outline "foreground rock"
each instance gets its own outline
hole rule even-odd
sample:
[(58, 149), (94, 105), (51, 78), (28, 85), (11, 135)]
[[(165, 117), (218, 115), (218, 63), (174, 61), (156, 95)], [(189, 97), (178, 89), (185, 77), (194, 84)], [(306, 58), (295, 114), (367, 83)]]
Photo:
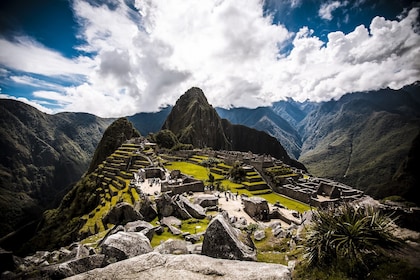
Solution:
[(272, 279), (287, 280), (291, 279), (291, 273), (288, 267), (282, 265), (265, 263), (230, 260), (220, 260), (200, 255), (162, 255), (156, 252), (150, 253), (115, 263), (103, 268), (97, 269), (68, 278), (73, 280), (84, 279), (169, 279), (173, 280), (180, 279), (184, 280), (191, 279), (245, 279), (249, 280), (258, 279)]
[(40, 272), (42, 279), (60, 279), (82, 273), (102, 266), (105, 256), (101, 254), (96, 254), (98, 255), (93, 255), (82, 258), (72, 260), (59, 264), (49, 266), (42, 268)]
[(150, 244), (149, 240), (143, 233), (137, 232), (119, 232), (108, 237), (101, 246), (102, 252), (105, 256), (105, 260), (107, 263), (111, 263), (119, 261), (139, 255), (147, 253), (153, 250)]
[(238, 229), (234, 228), (222, 214), (219, 214), (211, 221), (205, 233), (202, 248), (202, 254), (212, 257), (225, 259), (238, 260), (247, 260), (256, 261), (256, 249), (254, 244), (249, 236)]

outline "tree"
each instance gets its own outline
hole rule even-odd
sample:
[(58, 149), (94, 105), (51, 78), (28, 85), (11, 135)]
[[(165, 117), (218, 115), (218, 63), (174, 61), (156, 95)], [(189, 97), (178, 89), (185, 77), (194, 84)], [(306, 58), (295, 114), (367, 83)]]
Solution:
[(230, 178), (233, 182), (237, 182), (239, 183), (243, 181), (246, 175), (246, 171), (239, 163), (235, 163), (233, 167), (231, 168), (230, 173)]

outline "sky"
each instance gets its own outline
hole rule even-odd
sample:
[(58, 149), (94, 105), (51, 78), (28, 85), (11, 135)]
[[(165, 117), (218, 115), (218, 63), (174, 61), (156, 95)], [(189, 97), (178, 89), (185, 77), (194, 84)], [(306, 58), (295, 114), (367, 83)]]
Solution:
[(154, 112), (167, 105), (173, 105), (184, 92), (195, 86), (203, 90), (210, 104), (225, 108), (266, 106), (289, 97), (298, 100), (327, 101), (351, 92), (376, 90), (387, 87), (397, 89), (420, 80), (420, 1), (388, 0), (265, 0), (15, 0), (0, 2), (0, 98), (18, 99), (50, 114), (65, 111), (91, 113), (101, 117), (120, 117), (142, 112)]

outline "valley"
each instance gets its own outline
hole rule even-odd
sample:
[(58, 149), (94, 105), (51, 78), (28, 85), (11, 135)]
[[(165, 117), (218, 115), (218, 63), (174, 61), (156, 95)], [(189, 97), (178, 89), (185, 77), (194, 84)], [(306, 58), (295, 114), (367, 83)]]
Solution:
[[(148, 128), (157, 128), (167, 114), (161, 130), (142, 136), (127, 117), (112, 120), (91, 156), (91, 160), (80, 180), (72, 185), (56, 207), (43, 212), (41, 220), (31, 225), (38, 225), (23, 237), (17, 232), (0, 239), (3, 249), (12, 250), (24, 258), (15, 257), (14, 266), (18, 277), (31, 272), (46, 278), (57, 272), (57, 267), (88, 261), (93, 263), (84, 268), (77, 269), (78, 273), (98, 267), (111, 266), (120, 261), (153, 251), (162, 254), (202, 254), (217, 258), (276, 263), (291, 272), (295, 264), (305, 262), (305, 251), (310, 249), (307, 237), (313, 222), (312, 215), (324, 211), (346, 211), (347, 205), (368, 210), (372, 207), (384, 215), (398, 211), (398, 228), (406, 232), (404, 241), (419, 239), (418, 234), (403, 228), (417, 229), (418, 209), (412, 206), (417, 197), (404, 198), (416, 191), (416, 175), (412, 168), (418, 160), (415, 138), (418, 132), (417, 114), (414, 109), (418, 104), (412, 101), (410, 115), (385, 108), (391, 104), (382, 104), (378, 110), (346, 95), (344, 104), (333, 101), (322, 104), (297, 103), (290, 101), (288, 105), (277, 103), (277, 113), (264, 114), (268, 109), (257, 110), (255, 114), (245, 111), (235, 117), (239, 123), (242, 116), (248, 116), (247, 125), (251, 126), (252, 115), (258, 117), (269, 131), (282, 131), (280, 127), (274, 128), (275, 120), (283, 119), (278, 114), (290, 113), (287, 121), (281, 121), (288, 133), (284, 137), (293, 142), (305, 164), (294, 159), (276, 138), (264, 132), (220, 118), (199, 88), (190, 88), (169, 111), (135, 116), (137, 126), (142, 124), (142, 119), (152, 122), (156, 115), (156, 124), (149, 123)], [(379, 190), (375, 197), (398, 194), (382, 201), (374, 200), (368, 194)], [(55, 117), (34, 112), (40, 118), (51, 118), (51, 131), (55, 131)], [(116, 240), (126, 240), (129, 245), (125, 253), (116, 253), (123, 244)], [(373, 183), (364, 191), (360, 184), (369, 179)], [(74, 258), (72, 250), (91, 253)], [(385, 190), (377, 177), (387, 182), (394, 181)], [(44, 158), (44, 149), (41, 154), (34, 150), (34, 158)], [(77, 274), (70, 268), (62, 277)], [(78, 130), (66, 130), (74, 139)], [(54, 154), (58, 149), (44, 140)], [(131, 245), (134, 240), (143, 244), (139, 247)], [(344, 182), (353, 182), (354, 178), (358, 178), (355, 185)], [(361, 109), (369, 113), (367, 119)], [(218, 250), (229, 246), (229, 251)]]

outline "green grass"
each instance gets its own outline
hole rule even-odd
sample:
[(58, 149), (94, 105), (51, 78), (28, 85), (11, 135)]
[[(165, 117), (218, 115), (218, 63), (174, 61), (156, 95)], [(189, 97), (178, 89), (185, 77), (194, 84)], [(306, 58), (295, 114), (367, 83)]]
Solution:
[(273, 236), (271, 229), (267, 228), (265, 231), (266, 236), (263, 240), (259, 241), (254, 240), (254, 243), (257, 249), (257, 261), (260, 262), (274, 263), (286, 265), (288, 264), (288, 260), (292, 260), (297, 259), (302, 257), (302, 252), (299, 248), (292, 251), (291, 252), (288, 243), (290, 240), (290, 238), (277, 238)]
[[(189, 232), (190, 234), (194, 234), (198, 233), (203, 232), (206, 230), (209, 223), (209, 219), (196, 220), (198, 219), (190, 219), (182, 221), (181, 227), (180, 229), (184, 232)], [(159, 245), (163, 242), (169, 239), (176, 239), (183, 240), (183, 239), (182, 235), (172, 235), (168, 230), (168, 228), (164, 227), (164, 232), (160, 235), (154, 234), (153, 239), (152, 237), (151, 245), (153, 248)], [(151, 222), (151, 224), (156, 225), (157, 225), (157, 218)]]
[[(175, 162), (170, 162), (168, 163), (170, 164), (165, 167), (169, 170), (180, 170), (182, 174), (186, 174), (192, 176), (196, 179), (204, 181), (204, 182), (208, 180), (209, 170), (206, 168), (197, 164), (189, 163), (190, 162), (173, 161)], [(223, 178), (223, 176), (216, 174), (212, 173), (215, 179), (215, 180), (219, 180)]]
[[(179, 169), (182, 173), (193, 176), (196, 179), (205, 181), (208, 180), (208, 171), (205, 167), (190, 163), (186, 162), (175, 162), (169, 162), (172, 164), (166, 167), (170, 170)], [(273, 204), (279, 202), (286, 207), (292, 210), (295, 210), (301, 213), (310, 210), (310, 207), (306, 204), (300, 202), (286, 197), (276, 193), (272, 193), (270, 194), (264, 194), (258, 196), (265, 198), (269, 203)], [(253, 193), (243, 188), (243, 184), (234, 183), (225, 179), (220, 181), (220, 185), (226, 189), (241, 194), (245, 194), (249, 196), (254, 196)], [(213, 174), (216, 180), (220, 180), (224, 176)], [(260, 182), (256, 183), (259, 184)]]
[[(310, 209), (309, 205), (300, 202), (276, 193), (269, 193), (271, 194), (267, 194), (257, 195), (267, 200), (269, 203), (274, 204), (277, 202), (281, 203), (283, 205), (289, 209), (298, 211), (300, 213), (310, 210)], [(238, 187), (238, 185), (241, 186), (243, 185), (236, 184), (237, 187), (233, 187), (230, 191), (236, 192), (236, 191), (240, 194), (244, 194), (249, 196), (250, 197), (255, 195), (251, 192), (244, 188)]]

